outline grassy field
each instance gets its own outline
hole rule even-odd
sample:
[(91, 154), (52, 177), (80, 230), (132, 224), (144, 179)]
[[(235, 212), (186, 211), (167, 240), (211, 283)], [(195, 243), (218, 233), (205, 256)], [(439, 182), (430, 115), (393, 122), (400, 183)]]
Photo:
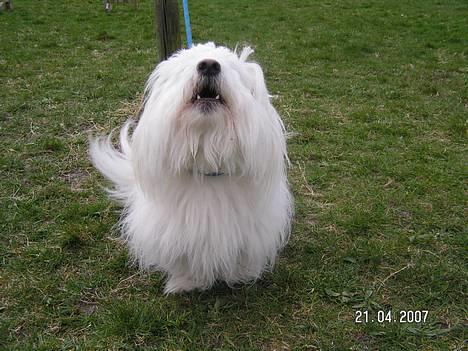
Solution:
[[(262, 64), (275, 104), (294, 136), (289, 140), (290, 180), (297, 204), (292, 236), (274, 271), (255, 284), (232, 290), (221, 284), (212, 290), (164, 298), (160, 274), (143, 274), (128, 265), (128, 258), (114, 228), (120, 209), (107, 199), (101, 187), (104, 182), (87, 159), (87, 134), (104, 133), (120, 125), (135, 111), (146, 79), (156, 62), (152, 1), (140, 0), (138, 8), (118, 3), (108, 15), (98, 0), (51, 1), (14, 1), (14, 11), (0, 13), (0, 197), (0, 350), (461, 350), (466, 346), (467, 307), (467, 239), (464, 212), (466, 201), (466, 118), (468, 114), (468, 5), (466, 1), (286, 0), (190, 1), (194, 41), (212, 40), (228, 46), (250, 42), (256, 49), (254, 58)], [(428, 311), (425, 323), (384, 322), (354, 323), (357, 311), (369, 311), (369, 319), (377, 319), (379, 311), (392, 311), (398, 320), (401, 311)]]

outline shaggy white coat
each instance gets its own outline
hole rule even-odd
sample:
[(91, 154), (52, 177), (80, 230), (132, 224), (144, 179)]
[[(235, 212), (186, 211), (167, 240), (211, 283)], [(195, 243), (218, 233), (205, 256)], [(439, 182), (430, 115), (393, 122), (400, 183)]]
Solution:
[[(134, 131), (130, 133), (133, 122), (127, 122), (120, 132), (120, 150), (113, 148), (110, 137), (91, 140), (90, 153), (94, 165), (114, 184), (109, 193), (123, 204), (124, 209), (120, 222), (123, 236), (134, 259), (141, 268), (164, 272), (168, 276), (164, 292), (171, 293), (208, 288), (218, 280), (231, 284), (256, 280), (266, 269), (271, 268), (279, 251), (288, 239), (292, 209), (292, 199), (288, 186), (286, 171), (287, 159), (284, 127), (279, 115), (271, 104), (260, 65), (246, 60), (253, 51), (248, 46), (238, 55), (226, 48), (207, 43), (177, 53), (168, 60), (159, 64), (151, 75), (146, 85), (144, 109)], [(194, 101), (201, 79), (197, 67), (198, 62), (208, 58), (220, 62), (221, 71), (215, 82), (222, 100), (211, 108), (203, 109)]]

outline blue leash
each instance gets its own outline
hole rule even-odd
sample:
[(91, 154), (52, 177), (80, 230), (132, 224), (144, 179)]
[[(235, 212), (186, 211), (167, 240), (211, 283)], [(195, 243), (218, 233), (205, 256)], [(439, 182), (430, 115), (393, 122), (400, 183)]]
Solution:
[(187, 43), (187, 47), (190, 48), (192, 47), (192, 34), (191, 29), (189, 12), (187, 0), (183, 0), (183, 8), (185, 24), (186, 35)]

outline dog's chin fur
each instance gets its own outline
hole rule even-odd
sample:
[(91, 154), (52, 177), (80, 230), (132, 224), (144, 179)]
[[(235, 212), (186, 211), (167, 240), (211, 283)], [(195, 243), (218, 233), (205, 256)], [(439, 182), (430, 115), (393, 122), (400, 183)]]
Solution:
[[(288, 239), (292, 209), (292, 200), (288, 186), (286, 172), (287, 159), (284, 129), (280, 117), (270, 103), (261, 68), (255, 63), (246, 61), (252, 49), (245, 47), (239, 55), (225, 48), (210, 43), (197, 45), (188, 50), (182, 50), (166, 61), (159, 64), (148, 80), (145, 95), (144, 109), (134, 131), (130, 133), (133, 122), (127, 122), (120, 132), (120, 151), (113, 148), (110, 137), (91, 140), (90, 153), (93, 163), (114, 184), (109, 193), (123, 204), (124, 210), (120, 222), (122, 234), (136, 263), (142, 268), (164, 272), (168, 278), (165, 288), (166, 293), (210, 288), (215, 281), (224, 281), (230, 284), (255, 280), (274, 264), (277, 254)], [(214, 59), (221, 64), (221, 73), (211, 83), (220, 95), (217, 99), (197, 99), (197, 91), (204, 82), (197, 70), (197, 64), (204, 59)]]

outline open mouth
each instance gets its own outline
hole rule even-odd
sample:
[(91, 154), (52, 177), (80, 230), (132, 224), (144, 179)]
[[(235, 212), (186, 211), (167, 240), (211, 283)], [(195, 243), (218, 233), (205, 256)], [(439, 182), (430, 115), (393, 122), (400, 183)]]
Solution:
[(214, 82), (202, 82), (202, 84), (197, 85), (191, 100), (193, 104), (213, 105), (220, 104), (224, 104), (224, 100), (222, 96), (219, 91), (219, 90)]

